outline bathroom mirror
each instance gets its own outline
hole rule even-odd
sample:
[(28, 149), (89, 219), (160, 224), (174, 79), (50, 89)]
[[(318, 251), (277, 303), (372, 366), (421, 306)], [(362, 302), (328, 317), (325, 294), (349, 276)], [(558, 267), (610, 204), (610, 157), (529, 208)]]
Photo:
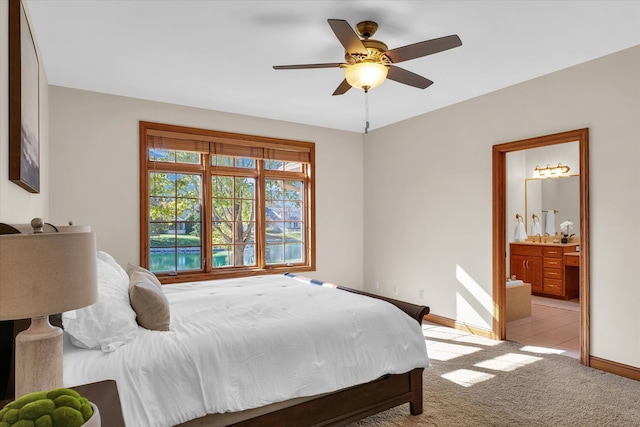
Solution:
[(555, 233), (560, 235), (560, 224), (566, 220), (573, 221), (573, 229), (571, 233), (579, 237), (580, 223), (580, 198), (579, 175), (571, 175), (566, 177), (550, 178), (535, 178), (525, 179), (525, 222), (527, 235), (536, 235), (532, 231), (534, 214), (539, 218), (541, 235), (545, 235), (547, 215), (545, 211), (553, 211)]

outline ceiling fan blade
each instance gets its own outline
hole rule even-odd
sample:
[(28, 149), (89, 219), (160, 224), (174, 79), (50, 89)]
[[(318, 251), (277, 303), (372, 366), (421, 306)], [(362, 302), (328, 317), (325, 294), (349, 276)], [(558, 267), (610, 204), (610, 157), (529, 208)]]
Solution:
[(351, 54), (357, 53), (366, 55), (368, 52), (361, 40), (346, 20), (334, 19), (328, 19), (328, 22), (336, 36), (345, 49), (345, 51)]
[(347, 92), (351, 87), (351, 86), (347, 81), (345, 78), (341, 83), (336, 89), (332, 95), (334, 96), (337, 95), (341, 95)]
[(425, 41), (393, 49), (386, 52), (386, 56), (394, 63), (405, 61), (429, 55), (453, 48), (457, 47), (462, 45), (461, 39), (456, 35), (452, 35), (444, 37)]
[(339, 63), (322, 63), (318, 64), (309, 64), (293, 65), (289, 65), (273, 66), (274, 70), (297, 69), (303, 69), (326, 68), (338, 68), (347, 64)]
[(404, 84), (422, 89), (424, 89), (433, 84), (433, 81), (414, 73), (404, 69), (396, 66), (390, 65), (388, 73), (387, 78)]

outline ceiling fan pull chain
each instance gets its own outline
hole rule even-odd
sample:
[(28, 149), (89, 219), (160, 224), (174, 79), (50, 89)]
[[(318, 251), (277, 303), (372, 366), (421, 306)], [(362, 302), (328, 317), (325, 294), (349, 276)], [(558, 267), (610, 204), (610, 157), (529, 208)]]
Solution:
[(369, 126), (369, 117), (368, 98), (368, 90), (365, 90), (365, 134), (369, 133), (368, 132)]

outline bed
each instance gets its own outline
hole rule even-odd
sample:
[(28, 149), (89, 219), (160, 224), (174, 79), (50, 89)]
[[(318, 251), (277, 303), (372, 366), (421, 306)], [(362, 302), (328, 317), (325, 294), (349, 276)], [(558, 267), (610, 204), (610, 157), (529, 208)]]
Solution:
[(165, 331), (148, 329), (137, 324), (134, 300), (129, 300), (129, 287), (135, 277), (118, 265), (108, 254), (98, 253), (99, 299), (93, 306), (62, 315), (65, 331), (64, 386), (72, 386), (109, 379), (116, 379), (121, 399), (124, 418), (128, 427), (247, 425), (342, 425), (406, 402), (415, 416), (422, 412), (422, 372), (429, 364), (420, 322), (429, 308), (369, 295), (363, 292), (310, 280), (300, 276), (269, 275), (237, 279), (163, 285), (161, 292), (169, 307), (170, 325)]

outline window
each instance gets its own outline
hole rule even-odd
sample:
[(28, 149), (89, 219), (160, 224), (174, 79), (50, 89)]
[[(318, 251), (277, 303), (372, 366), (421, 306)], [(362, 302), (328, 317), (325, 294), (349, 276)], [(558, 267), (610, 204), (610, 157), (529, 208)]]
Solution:
[(236, 134), (145, 122), (140, 122), (141, 262), (165, 282), (200, 280), (292, 271), (314, 270), (314, 143)]

